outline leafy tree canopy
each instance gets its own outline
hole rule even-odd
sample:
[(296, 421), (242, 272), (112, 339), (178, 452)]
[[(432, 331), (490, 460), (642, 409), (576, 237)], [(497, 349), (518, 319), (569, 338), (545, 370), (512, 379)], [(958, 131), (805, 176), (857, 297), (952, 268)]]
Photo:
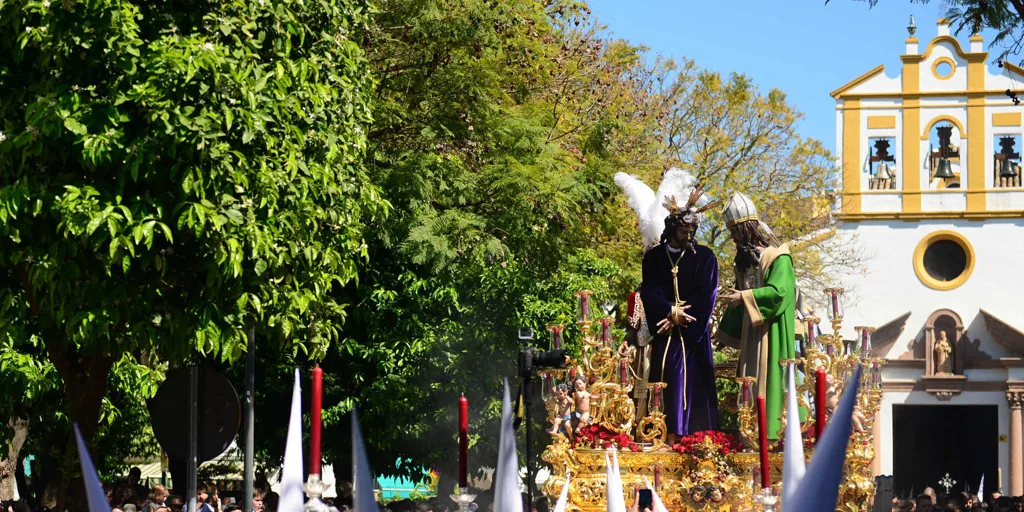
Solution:
[[(366, 255), (365, 226), (386, 214), (389, 207), (363, 165), (373, 86), (358, 39), (370, 8), (365, 0), (232, 0), (176, 3), (118, 0), (0, 1), (0, 119), (0, 340), (41, 344), (63, 384), (67, 411), (89, 437), (101, 419), (115, 418), (115, 408), (103, 408), (110, 368), (159, 356), (179, 363), (195, 353), (234, 361), (245, 350), (245, 330), (250, 326), (277, 347), (323, 356), (330, 341), (339, 339), (348, 311), (342, 288), (352, 284)], [(131, 367), (115, 373), (115, 380), (130, 377)]]

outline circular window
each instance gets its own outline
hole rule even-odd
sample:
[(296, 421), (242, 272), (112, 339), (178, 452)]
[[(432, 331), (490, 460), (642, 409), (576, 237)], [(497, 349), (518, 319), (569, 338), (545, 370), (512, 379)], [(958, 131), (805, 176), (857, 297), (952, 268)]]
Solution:
[(915, 272), (924, 285), (937, 290), (949, 290), (959, 287), (970, 277), (974, 263), (974, 252), (969, 242), (961, 234), (951, 231), (938, 231), (928, 235), (918, 244), (914, 257)]
[(951, 59), (947, 57), (941, 57), (934, 62), (932, 67), (933, 75), (940, 80), (946, 80), (952, 77), (955, 70), (955, 62)]

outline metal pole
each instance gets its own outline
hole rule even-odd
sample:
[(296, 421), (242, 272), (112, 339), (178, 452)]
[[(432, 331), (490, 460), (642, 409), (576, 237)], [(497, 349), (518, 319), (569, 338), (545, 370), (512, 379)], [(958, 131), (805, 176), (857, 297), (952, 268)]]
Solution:
[(248, 334), (248, 344), (246, 358), (246, 370), (245, 385), (246, 389), (245, 416), (245, 433), (244, 476), (244, 512), (253, 512), (254, 474), (254, 397), (255, 333), (253, 327)]
[(186, 462), (187, 504), (187, 512), (196, 512), (197, 508), (196, 498), (197, 488), (198, 444), (198, 426), (199, 420), (198, 401), (199, 375), (198, 366), (190, 366), (189, 371), (189, 379), (188, 438), (188, 457)]
[(533, 475), (533, 448), (531, 415), (532, 403), (531, 383), (532, 377), (532, 370), (524, 374), (523, 389), (523, 399), (524, 409), (526, 453), (527, 475), (528, 480), (526, 485), (529, 504), (532, 510), (534, 500), (534, 485), (535, 479)]

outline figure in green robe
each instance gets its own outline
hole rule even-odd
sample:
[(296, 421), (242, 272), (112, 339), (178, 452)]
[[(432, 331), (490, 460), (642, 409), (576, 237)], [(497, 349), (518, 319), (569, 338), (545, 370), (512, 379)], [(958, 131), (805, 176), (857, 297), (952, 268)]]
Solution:
[(719, 324), (717, 334), (720, 344), (740, 349), (737, 377), (755, 377), (754, 396), (765, 396), (769, 440), (778, 440), (782, 432), (781, 415), (784, 409), (786, 388), (785, 371), (779, 361), (796, 357), (795, 325), (796, 283), (792, 257), (786, 245), (779, 246), (770, 230), (759, 218), (752, 202), (744, 195), (738, 193), (733, 195), (723, 214), (736, 246), (736, 286), (723, 295), (728, 307)]

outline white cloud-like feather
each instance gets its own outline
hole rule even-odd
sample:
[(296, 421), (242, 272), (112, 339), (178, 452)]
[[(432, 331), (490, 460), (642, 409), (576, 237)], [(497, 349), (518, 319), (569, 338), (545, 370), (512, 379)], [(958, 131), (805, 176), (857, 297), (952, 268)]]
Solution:
[(665, 218), (670, 214), (663, 204), (669, 197), (674, 197), (680, 206), (684, 206), (691, 192), (696, 184), (696, 180), (689, 172), (676, 168), (671, 168), (664, 175), (657, 194), (648, 186), (636, 177), (620, 172), (615, 175), (614, 182), (627, 194), (627, 204), (637, 213), (639, 226), (645, 247), (649, 248), (658, 244), (665, 227)]

